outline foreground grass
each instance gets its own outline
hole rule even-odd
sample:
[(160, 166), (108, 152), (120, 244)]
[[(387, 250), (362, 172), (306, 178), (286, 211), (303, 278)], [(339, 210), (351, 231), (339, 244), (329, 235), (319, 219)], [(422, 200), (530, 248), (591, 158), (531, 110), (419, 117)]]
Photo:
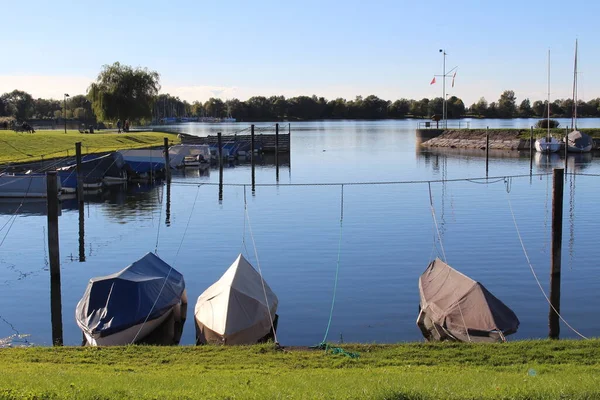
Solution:
[(287, 349), (279, 350), (270, 345), (242, 347), (155, 347), (137, 346), (114, 348), (23, 348), (0, 350), (0, 398), (81, 398), (85, 399), (142, 398), (245, 398), (345, 398), (416, 399), (585, 399), (600, 397), (600, 340), (586, 341), (525, 341), (494, 345), (449, 344), (349, 345), (344, 349), (360, 353), (360, 358), (354, 359), (317, 350)]
[(75, 142), (82, 142), (82, 154), (97, 153), (126, 149), (142, 148), (163, 145), (163, 137), (168, 137), (170, 143), (180, 143), (176, 135), (157, 132), (134, 132), (125, 134), (107, 133), (82, 134), (75, 130), (68, 130), (66, 134), (60, 130), (40, 130), (33, 134), (23, 133), (17, 133), (13, 131), (0, 131), (0, 164), (38, 161), (42, 159), (56, 158), (75, 155)]

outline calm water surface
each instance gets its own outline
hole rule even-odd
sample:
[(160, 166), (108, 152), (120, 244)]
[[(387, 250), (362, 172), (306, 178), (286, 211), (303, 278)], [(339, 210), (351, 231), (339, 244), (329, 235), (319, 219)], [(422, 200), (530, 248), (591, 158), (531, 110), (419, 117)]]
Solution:
[[(66, 344), (79, 344), (82, 336), (74, 320), (74, 309), (91, 277), (117, 272), (146, 253), (154, 251), (185, 275), (190, 304), (182, 344), (194, 343), (193, 307), (199, 294), (216, 281), (241, 251), (256, 265), (248, 223), (244, 234), (244, 187), (225, 186), (222, 201), (218, 202), (218, 186), (193, 184), (218, 182), (218, 171), (211, 170), (205, 176), (188, 171), (174, 174), (168, 216), (166, 187), (134, 185), (85, 198), (85, 262), (79, 260), (79, 217), (75, 200), (63, 200), (60, 221), (60, 253), (62, 272), (64, 337)], [(419, 298), (417, 280), (432, 258), (442, 253), (430, 210), (427, 183), (393, 185), (353, 185), (344, 187), (344, 213), (338, 291), (329, 339), (357, 342), (394, 342), (422, 339), (415, 323)], [(431, 183), (431, 190), (446, 258), (451, 265), (482, 283), (516, 312), (522, 324), (512, 339), (547, 336), (548, 306), (530, 270), (518, 239), (508, 202), (512, 205), (528, 254), (545, 290), (548, 286), (550, 238), (551, 180), (547, 175), (502, 180)], [(279, 297), (279, 342), (290, 345), (311, 345), (322, 341), (331, 307), (340, 229), (341, 188), (337, 186), (258, 186), (253, 194), (248, 186), (246, 190), (250, 223), (265, 278)], [(453, 179), (485, 177), (484, 151), (420, 150), (415, 138), (416, 121), (334, 121), (292, 123), (292, 160), (279, 168), (279, 183), (327, 183)], [(29, 341), (43, 346), (51, 343), (49, 276), (47, 264), (45, 202), (27, 202), (9, 232), (6, 226), (0, 233), (0, 338), (16, 332), (30, 334)], [(600, 190), (600, 176), (569, 175), (566, 183), (563, 239), (562, 312), (565, 318), (584, 335), (598, 336), (600, 329), (597, 294), (600, 290), (599, 249), (595, 242), (600, 223), (594, 211)], [(509, 152), (492, 153), (489, 176), (529, 174), (529, 156), (515, 157)], [(184, 124), (177, 127), (191, 134), (233, 133), (249, 126), (244, 123), (232, 124)], [(569, 173), (600, 174), (600, 163), (590, 154), (568, 158)], [(234, 166), (224, 169), (224, 183), (250, 183), (250, 166)], [(470, 127), (529, 127), (535, 120), (474, 120)], [(564, 166), (564, 159), (557, 155), (535, 158), (533, 174), (551, 172), (553, 166)], [(276, 184), (275, 166), (266, 164), (256, 167), (257, 184)], [(0, 227), (5, 225), (20, 202), (0, 200)], [(582, 120), (580, 126), (599, 127), (600, 120)], [(575, 338), (575, 334), (562, 325), (561, 336)]]

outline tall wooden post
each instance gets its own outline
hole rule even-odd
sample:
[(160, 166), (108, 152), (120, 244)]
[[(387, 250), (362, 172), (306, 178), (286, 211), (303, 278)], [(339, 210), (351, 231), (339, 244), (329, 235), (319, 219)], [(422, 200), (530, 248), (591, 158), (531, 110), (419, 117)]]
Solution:
[(289, 164), (288, 170), (289, 172), (289, 176), (291, 179), (291, 162), (292, 164), (291, 157), (291, 141), (292, 143), (291, 136), (291, 123), (288, 123), (288, 146), (289, 156), (288, 160)]
[(62, 317), (61, 285), (60, 272), (59, 239), (58, 224), (59, 202), (58, 198), (57, 177), (56, 171), (52, 171), (46, 173), (47, 189), (47, 212), (48, 234), (48, 243), (50, 267), (50, 277), (51, 283), (50, 287), (52, 338), (53, 345), (58, 346), (62, 346), (63, 342)]
[(529, 153), (530, 157), (530, 175), (532, 174), (533, 162), (533, 151), (534, 143), (533, 139), (534, 137), (534, 133), (533, 135), (534, 130), (533, 126), (531, 126), (530, 133)]
[(218, 131), (217, 135), (218, 143), (218, 148), (219, 170), (219, 201), (222, 201), (223, 197), (223, 158), (222, 137), (222, 133)]
[(566, 179), (566, 175), (568, 163), (568, 132), (568, 127), (566, 127), (565, 130), (564, 149), (564, 154), (565, 160), (564, 164), (565, 176)]
[(165, 157), (164, 155), (165, 161), (165, 177), (169, 185), (171, 178), (170, 162), (169, 151), (169, 145), (168, 138), (164, 137), (164, 149)]
[(560, 305), (561, 273), (562, 228), (563, 216), (564, 169), (556, 168), (553, 172), (552, 225), (551, 260), (550, 283), (550, 303), (551, 305), (549, 315), (549, 338), (558, 340), (560, 331), (559, 321)]
[(489, 165), (489, 127), (486, 127), (486, 169), (486, 177), (488, 177)]
[(252, 123), (251, 128), (251, 174), (252, 192), (254, 195), (255, 191), (255, 135), (254, 133), (255, 127)]
[(81, 142), (75, 142), (76, 150), (76, 163), (77, 185), (77, 198), (80, 204), (84, 201), (83, 175), (81, 171), (82, 156), (81, 151)]
[(276, 123), (275, 128), (275, 154), (276, 174), (276, 182), (279, 182), (279, 125), (280, 124)]

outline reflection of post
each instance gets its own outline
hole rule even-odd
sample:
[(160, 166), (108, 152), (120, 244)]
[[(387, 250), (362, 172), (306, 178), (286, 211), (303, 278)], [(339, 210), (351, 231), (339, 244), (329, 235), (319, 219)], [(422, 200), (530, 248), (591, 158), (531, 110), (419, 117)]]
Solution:
[(169, 147), (168, 138), (164, 137), (164, 149), (165, 157), (164, 155), (165, 161), (165, 177), (168, 183), (170, 182), (171, 178), (170, 164), (169, 153)]
[(47, 185), (47, 212), (48, 234), (48, 243), (50, 267), (51, 291), (51, 310), (52, 342), (54, 346), (62, 346), (63, 342), (62, 321), (61, 287), (60, 276), (59, 238), (58, 225), (58, 218), (59, 206), (57, 182), (57, 175), (55, 171), (47, 173), (46, 177)]
[(565, 164), (564, 162), (565, 180), (567, 175), (566, 173), (567, 171), (568, 149), (568, 127), (566, 127), (565, 130), (564, 148)]
[(289, 169), (289, 175), (291, 179), (291, 176), (291, 135), (291, 123), (288, 123), (288, 148), (289, 156), (288, 163), (289, 161), (289, 166), (288, 171)]
[(486, 178), (488, 177), (489, 165), (489, 127), (486, 127)]
[(251, 177), (252, 189), (252, 193), (255, 194), (255, 136), (254, 131), (255, 127), (252, 123), (251, 128)]
[(170, 204), (171, 184), (170, 180), (167, 180), (166, 185), (166, 215), (165, 222), (166, 226), (170, 226), (170, 213), (171, 215)]
[(84, 222), (85, 218), (84, 207), (84, 203), (80, 201), (79, 206), (79, 258), (79, 262), (86, 262), (85, 253), (85, 233)]
[(559, 320), (560, 306), (561, 267), (562, 233), (563, 207), (564, 177), (564, 170), (558, 168), (553, 170), (553, 188), (552, 211), (552, 231), (551, 254), (550, 296), (549, 329), (549, 337), (552, 339), (558, 339), (560, 330)]
[(76, 162), (77, 184), (77, 199), (81, 204), (83, 201), (83, 178), (81, 170), (82, 157), (81, 152), (81, 142), (76, 142)]
[(275, 128), (275, 154), (276, 174), (276, 182), (279, 182), (279, 125), (280, 124), (276, 123)]
[(223, 161), (222, 140), (222, 133), (218, 131), (217, 135), (218, 143), (218, 148), (219, 170), (219, 201), (222, 201), (223, 197)]

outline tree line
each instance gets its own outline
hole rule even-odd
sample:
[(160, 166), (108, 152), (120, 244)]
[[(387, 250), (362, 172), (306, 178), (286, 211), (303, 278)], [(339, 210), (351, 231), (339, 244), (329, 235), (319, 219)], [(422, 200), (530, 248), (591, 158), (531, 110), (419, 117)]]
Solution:
[[(158, 73), (144, 68), (134, 68), (118, 63), (105, 65), (86, 93), (67, 98), (66, 102), (62, 100), (34, 98), (27, 92), (16, 90), (0, 95), (0, 117), (9, 117), (21, 122), (31, 119), (55, 119), (64, 118), (85, 121), (98, 121), (111, 122), (128, 119), (142, 124), (161, 121), (166, 118), (205, 117), (221, 118), (232, 117), (240, 121), (333, 119), (382, 119), (425, 118), (443, 114), (443, 100), (440, 96), (432, 99), (425, 98), (418, 100), (402, 98), (394, 101), (385, 100), (373, 95), (347, 100), (341, 97), (331, 100), (313, 95), (287, 98), (283, 96), (254, 96), (247, 100), (210, 98), (206, 102), (195, 101), (191, 103), (169, 94), (160, 94), (160, 78)], [(483, 97), (467, 108), (461, 98), (454, 96), (447, 98), (447, 117), (451, 119), (465, 117), (506, 118), (533, 117), (546, 118), (548, 102), (544, 101), (524, 99), (518, 104), (513, 90), (505, 90), (498, 100), (490, 103)], [(557, 99), (550, 104), (550, 117), (570, 117), (573, 110), (573, 101), (569, 99)], [(600, 117), (600, 97), (586, 102), (578, 101), (578, 115), (582, 117)]]

